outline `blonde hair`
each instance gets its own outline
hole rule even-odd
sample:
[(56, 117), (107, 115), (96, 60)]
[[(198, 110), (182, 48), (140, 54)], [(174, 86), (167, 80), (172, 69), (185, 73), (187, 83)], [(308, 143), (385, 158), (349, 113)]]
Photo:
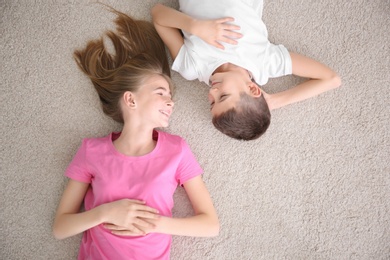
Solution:
[(170, 79), (170, 70), (164, 44), (151, 23), (146, 21), (139, 20), (135, 20), (125, 14), (111, 8), (109, 9), (118, 16), (115, 21), (116, 25), (116, 32), (110, 31), (105, 33), (114, 46), (115, 54), (110, 54), (104, 44), (103, 37), (101, 39), (89, 41), (84, 49), (74, 51), (74, 57), (78, 66), (91, 80), (99, 96), (104, 113), (113, 119), (118, 122), (123, 123), (123, 117), (119, 102), (121, 98), (126, 91), (136, 92), (142, 83), (152, 76), (159, 75), (166, 79), (172, 91), (173, 84)]

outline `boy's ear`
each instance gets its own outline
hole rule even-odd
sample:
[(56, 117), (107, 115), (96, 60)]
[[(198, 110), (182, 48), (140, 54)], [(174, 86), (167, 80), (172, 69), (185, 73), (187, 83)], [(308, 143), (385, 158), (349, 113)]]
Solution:
[(134, 108), (136, 107), (135, 98), (134, 94), (131, 92), (130, 91), (126, 91), (123, 95), (123, 100), (126, 107)]
[(260, 97), (262, 95), (262, 91), (258, 85), (256, 83), (252, 82), (251, 82), (249, 86), (249, 89), (251, 96), (256, 97)]

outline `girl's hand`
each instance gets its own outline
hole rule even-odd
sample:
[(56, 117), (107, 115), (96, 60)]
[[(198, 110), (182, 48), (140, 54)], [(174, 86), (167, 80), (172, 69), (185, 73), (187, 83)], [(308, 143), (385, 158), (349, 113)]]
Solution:
[(240, 30), (240, 27), (236, 25), (228, 24), (228, 22), (233, 22), (235, 18), (229, 17), (222, 18), (213, 20), (194, 20), (192, 27), (191, 33), (197, 36), (207, 43), (220, 49), (224, 49), (224, 46), (219, 42), (224, 42), (230, 44), (236, 45), (238, 41), (234, 40), (242, 37), (242, 33), (235, 32), (236, 30)]
[(155, 231), (156, 227), (155, 225), (145, 220), (144, 221), (149, 223), (149, 225), (141, 226), (136, 225), (132, 225), (136, 228), (130, 229), (112, 224), (104, 224), (104, 227), (110, 230), (112, 234), (123, 236), (142, 236), (151, 233)]
[(125, 230), (129, 232), (134, 235), (141, 235), (145, 234), (144, 229), (150, 229), (154, 227), (150, 220), (159, 219), (158, 210), (145, 205), (145, 202), (137, 200), (123, 199), (117, 201), (101, 205), (105, 208), (102, 209), (105, 215), (104, 220), (105, 225), (108, 229), (115, 230)]

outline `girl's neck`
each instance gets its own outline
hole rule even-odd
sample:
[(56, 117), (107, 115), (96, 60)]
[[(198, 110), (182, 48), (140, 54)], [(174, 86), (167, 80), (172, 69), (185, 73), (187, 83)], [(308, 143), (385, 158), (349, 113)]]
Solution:
[(153, 138), (153, 129), (149, 130), (142, 129), (126, 128), (125, 125), (120, 135), (113, 143), (116, 149), (121, 153), (128, 156), (142, 156), (152, 152), (156, 145), (156, 141)]

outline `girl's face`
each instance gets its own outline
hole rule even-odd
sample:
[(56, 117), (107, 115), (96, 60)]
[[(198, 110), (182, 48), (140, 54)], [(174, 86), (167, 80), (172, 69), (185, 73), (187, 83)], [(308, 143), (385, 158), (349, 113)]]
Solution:
[(138, 112), (143, 123), (149, 125), (153, 128), (160, 127), (167, 127), (169, 123), (170, 116), (173, 111), (174, 103), (171, 98), (171, 94), (168, 82), (161, 76), (156, 75), (148, 79), (138, 90), (134, 95), (134, 100), (136, 104), (136, 108)]

